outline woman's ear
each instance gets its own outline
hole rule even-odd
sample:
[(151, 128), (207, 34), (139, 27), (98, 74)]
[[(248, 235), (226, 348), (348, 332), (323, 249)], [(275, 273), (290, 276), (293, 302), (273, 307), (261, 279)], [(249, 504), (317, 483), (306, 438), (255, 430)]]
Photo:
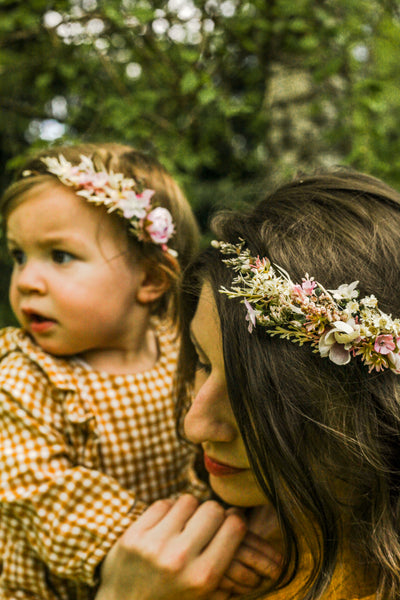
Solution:
[(154, 302), (167, 292), (172, 282), (165, 271), (151, 263), (146, 269), (143, 275), (142, 281), (139, 286), (136, 297), (138, 302), (144, 304), (148, 304)]

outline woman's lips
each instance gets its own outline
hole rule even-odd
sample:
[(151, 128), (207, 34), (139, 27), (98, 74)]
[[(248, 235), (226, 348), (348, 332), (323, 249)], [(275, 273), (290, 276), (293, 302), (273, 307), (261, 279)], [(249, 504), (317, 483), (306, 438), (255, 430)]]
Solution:
[(247, 469), (238, 468), (225, 464), (221, 463), (211, 458), (206, 454), (204, 454), (204, 464), (207, 471), (211, 474), (215, 476), (226, 476), (236, 474), (242, 472)]

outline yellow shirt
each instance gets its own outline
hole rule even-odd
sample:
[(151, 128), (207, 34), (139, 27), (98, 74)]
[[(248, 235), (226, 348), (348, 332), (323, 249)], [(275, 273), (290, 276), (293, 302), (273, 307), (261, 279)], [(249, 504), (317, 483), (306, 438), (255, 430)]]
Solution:
[[(330, 585), (326, 592), (321, 596), (320, 600), (376, 600), (376, 584), (374, 569), (368, 569), (357, 563), (354, 556), (352, 557), (346, 548), (340, 557)], [(312, 562), (311, 554), (307, 551), (305, 551), (302, 558), (298, 574), (293, 582), (281, 590), (265, 594), (261, 600), (298, 600), (304, 597), (300, 592), (311, 570)]]

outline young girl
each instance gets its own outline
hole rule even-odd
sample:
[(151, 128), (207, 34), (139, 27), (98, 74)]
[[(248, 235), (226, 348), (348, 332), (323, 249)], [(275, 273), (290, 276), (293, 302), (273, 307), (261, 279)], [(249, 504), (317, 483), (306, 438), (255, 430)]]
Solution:
[[(362, 173), (339, 171), (299, 179), (276, 190), (246, 214), (229, 213), (218, 216), (213, 224), (217, 242), (200, 256), (186, 272), (183, 287), (183, 333), (179, 371), (185, 434), (190, 440), (203, 446), (205, 463), (212, 488), (224, 501), (235, 505), (274, 507), (279, 520), (285, 560), (280, 580), (265, 593), (251, 596), (271, 600), (397, 600), (400, 596), (400, 303), (398, 267), (400, 260), (400, 194), (382, 182)], [(237, 522), (219, 524), (183, 497), (172, 507), (164, 502), (154, 505), (118, 540), (102, 567), (102, 583), (96, 600), (163, 600), (220, 599), (217, 589), (224, 544), (237, 543)], [(186, 552), (178, 558), (173, 550), (182, 543)], [(192, 403), (187, 407), (188, 394), (194, 386)], [(142, 586), (143, 580), (152, 581), (152, 586)]]
[(130, 148), (113, 144), (55, 148), (30, 160), (19, 179), (6, 192), (0, 204), (8, 247), (14, 263), (10, 288), (11, 307), (22, 328), (6, 328), (0, 335), (0, 459), (1, 463), (0, 516), (0, 598), (74, 599), (89, 596), (97, 576), (97, 567), (119, 535), (130, 525), (148, 502), (189, 491), (202, 497), (205, 487), (189, 473), (193, 452), (176, 439), (173, 415), (172, 382), (175, 373), (178, 343), (174, 321), (178, 272), (192, 256), (198, 243), (198, 229), (189, 205), (177, 184), (155, 160)]

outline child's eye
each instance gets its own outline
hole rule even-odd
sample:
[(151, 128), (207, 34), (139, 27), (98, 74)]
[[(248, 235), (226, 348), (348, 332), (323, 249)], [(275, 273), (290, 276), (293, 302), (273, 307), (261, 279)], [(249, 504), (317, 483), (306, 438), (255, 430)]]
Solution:
[(14, 248), (16, 249), (11, 249), (10, 248), (9, 253), (14, 263), (18, 264), (19, 265), (23, 265), (26, 261), (26, 257), (25, 253), (21, 250)]
[(59, 250), (52, 250), (52, 260), (56, 263), (60, 264), (64, 264), (69, 262), (74, 259), (74, 256), (70, 253), (65, 251)]

